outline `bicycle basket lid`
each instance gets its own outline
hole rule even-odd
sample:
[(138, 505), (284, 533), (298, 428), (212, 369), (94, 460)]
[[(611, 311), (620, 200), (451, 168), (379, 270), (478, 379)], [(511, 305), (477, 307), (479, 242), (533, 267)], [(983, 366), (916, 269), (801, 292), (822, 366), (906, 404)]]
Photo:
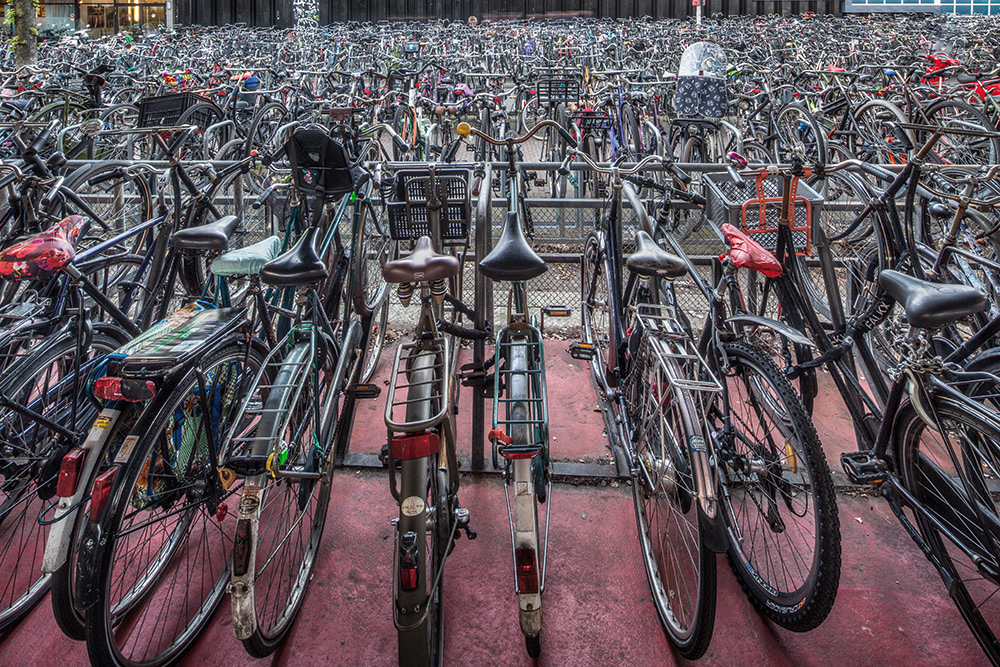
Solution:
[(686, 47), (682, 55), (678, 71), (678, 77), (695, 76), (725, 78), (728, 70), (728, 62), (723, 48), (717, 44), (700, 40)]
[(318, 193), (325, 196), (339, 196), (353, 191), (362, 171), (359, 166), (351, 167), (347, 154), (342, 144), (318, 129), (301, 129), (296, 131), (286, 143), (285, 148), (294, 177), (296, 187), (301, 191)]

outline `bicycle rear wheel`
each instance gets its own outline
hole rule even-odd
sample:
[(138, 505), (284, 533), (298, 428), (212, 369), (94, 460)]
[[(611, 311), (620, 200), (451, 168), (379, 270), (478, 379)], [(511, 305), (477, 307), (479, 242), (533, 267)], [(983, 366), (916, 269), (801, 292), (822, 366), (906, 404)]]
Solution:
[(636, 460), (632, 486), (641, 550), (654, 603), (668, 638), (682, 657), (693, 660), (703, 655), (710, 642), (714, 624), (716, 600), (716, 558), (703, 539), (703, 520), (700, 514), (688, 447), (689, 435), (684, 422), (700, 423), (695, 415), (686, 413), (695, 408), (671, 389), (673, 379), (682, 377), (681, 369), (670, 359), (657, 359), (644, 340), (636, 357), (626, 390), (634, 410), (632, 425)]
[[(0, 413), (0, 559), (0, 632), (11, 628), (26, 616), (48, 590), (51, 575), (40, 572), (48, 531), (37, 519), (44, 509), (51, 503), (60, 464), (70, 445), (48, 428), (9, 408), (1, 408)], [(100, 333), (94, 333), (90, 350), (84, 351), (79, 377), (73, 370), (77, 349), (76, 337), (70, 334), (52, 346), (41, 345), (9, 370), (0, 386), (0, 394), (73, 431), (93, 419), (94, 410), (83, 398), (83, 380), (93, 367), (93, 362), (119, 346), (120, 342)], [(79, 401), (76, 423), (71, 420), (74, 393)]]
[(735, 436), (724, 469), (728, 488), (729, 562), (747, 595), (760, 612), (784, 628), (803, 632), (815, 628), (828, 616), (836, 597), (840, 571), (840, 537), (837, 506), (831, 477), (816, 431), (793, 387), (766, 355), (756, 348), (739, 342), (724, 345), (731, 371), (727, 377), (730, 417)]
[[(207, 427), (215, 438), (232, 428), (239, 396), (243, 396), (264, 359), (257, 348), (233, 342), (209, 353), (200, 364), (205, 382), (205, 395), (193, 369), (177, 379), (143, 412), (117, 458), (125, 459), (116, 469), (110, 495), (99, 520), (103, 539), (85, 556), (93, 569), (98, 598), (85, 612), (88, 655), (94, 664), (159, 666), (175, 662), (190, 648), (210, 619), (225, 592), (229, 580), (235, 523), (236, 503), (241, 486), (221, 487), (217, 461), (211, 459)], [(203, 397), (210, 409), (208, 416), (202, 411)]]
[[(393, 612), (397, 627), (398, 665), (418, 667), (442, 664), (444, 631), (442, 607), (444, 578), (442, 574), (435, 587), (435, 579), (443, 567), (453, 523), (447, 471), (438, 467), (438, 456), (401, 461), (400, 473), (399, 514), (393, 548), (394, 575)], [(408, 372), (409, 389), (407, 395), (406, 419), (410, 423), (428, 419), (439, 407), (431, 394), (436, 372), (433, 366), (441, 361), (439, 352), (426, 351), (414, 357)], [(446, 439), (451, 429), (443, 428), (441, 435), (441, 448), (452, 446)], [(427, 521), (431, 507), (434, 511), (433, 526)]]
[[(906, 405), (896, 419), (894, 450), (901, 483), (916, 499), (928, 514), (914, 512), (916, 524), (929, 552), (940, 564), (952, 598), (976, 639), (992, 663), (1000, 663), (1000, 645), (997, 634), (1000, 623), (1000, 576), (1000, 510), (996, 496), (989, 488), (988, 481), (1000, 477), (1000, 423), (949, 398), (939, 397), (934, 400), (934, 408), (942, 422), (947, 438), (925, 423), (911, 404)], [(945, 525), (961, 546), (938, 528), (931, 517)]]

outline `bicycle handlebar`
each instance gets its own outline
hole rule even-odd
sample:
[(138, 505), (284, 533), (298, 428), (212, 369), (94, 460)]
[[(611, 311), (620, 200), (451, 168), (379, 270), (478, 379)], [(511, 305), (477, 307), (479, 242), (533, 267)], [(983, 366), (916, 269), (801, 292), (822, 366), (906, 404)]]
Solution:
[(509, 137), (502, 140), (498, 140), (483, 132), (477, 129), (472, 128), (468, 123), (463, 122), (457, 126), (456, 131), (460, 136), (467, 136), (471, 134), (481, 138), (491, 144), (498, 146), (503, 146), (509, 143), (516, 144), (520, 144), (525, 142), (532, 138), (538, 131), (544, 127), (552, 127), (557, 130), (571, 148), (575, 150), (578, 144), (575, 138), (567, 132), (564, 128), (554, 121), (546, 119), (538, 123), (525, 134), (519, 137)]

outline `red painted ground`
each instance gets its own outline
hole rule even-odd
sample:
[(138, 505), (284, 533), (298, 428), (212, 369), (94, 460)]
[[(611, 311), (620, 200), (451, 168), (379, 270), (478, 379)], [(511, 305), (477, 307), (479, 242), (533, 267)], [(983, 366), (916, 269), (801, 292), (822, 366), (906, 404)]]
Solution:
[[(713, 647), (699, 665), (976, 665), (986, 663), (938, 578), (879, 498), (839, 496), (843, 541), (843, 571), (838, 601), (823, 627), (802, 635), (786, 632), (761, 619), (745, 599), (721, 557), (718, 609)], [(670, 665), (679, 663), (662, 633), (649, 594), (639, 552), (629, 486), (558, 486), (553, 489), (551, 543), (546, 586), (542, 665)], [(299, 620), (284, 647), (270, 661), (252, 661), (232, 636), (226, 600), (185, 664), (221, 666), (251, 664), (300, 665), (389, 665), (395, 661), (395, 638), (389, 613), (390, 518), (396, 514), (383, 472), (338, 472), (322, 551)], [(459, 542), (446, 570), (446, 665), (530, 665), (517, 624), (503, 488), (498, 479), (464, 480), (461, 503), (470, 509), (479, 540)], [(583, 363), (567, 358), (564, 341), (547, 345), (555, 456), (574, 459), (607, 455), (602, 423)], [(69, 667), (87, 664), (86, 649), (58, 633), (47, 599), (0, 643), (0, 665), (36, 664)], [(831, 455), (853, 447), (853, 437), (837, 411), (839, 398), (821, 401), (817, 424)], [(381, 399), (363, 407), (355, 433), (358, 451), (378, 451), (384, 436)]]

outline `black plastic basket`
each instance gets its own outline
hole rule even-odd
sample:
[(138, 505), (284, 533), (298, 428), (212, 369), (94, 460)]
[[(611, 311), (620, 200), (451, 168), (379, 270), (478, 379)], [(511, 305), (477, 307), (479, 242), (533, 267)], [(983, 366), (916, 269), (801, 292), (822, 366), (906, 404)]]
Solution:
[[(172, 126), (176, 125), (183, 114), (190, 108), (199, 103), (208, 102), (205, 98), (190, 92), (183, 92), (145, 98), (139, 101), (139, 127), (151, 127)], [(212, 116), (209, 111), (202, 114), (195, 114), (192, 122), (204, 128), (211, 120)]]
[[(424, 169), (407, 169), (398, 171), (395, 175), (390, 199), (387, 203), (391, 237), (395, 240), (412, 240), (431, 233), (428, 217), (428, 197), (430, 177), (429, 171)], [(467, 242), (471, 218), (471, 205), (469, 197), (470, 171), (461, 169), (441, 169), (435, 171), (436, 191), (441, 204), (440, 220), (442, 242)]]
[(582, 131), (601, 131), (609, 129), (611, 125), (611, 118), (606, 112), (590, 111), (583, 111), (572, 117), (572, 119)]
[(536, 86), (536, 93), (539, 106), (550, 106), (562, 103), (578, 102), (580, 96), (580, 82), (575, 79), (564, 79), (552, 78), (539, 80)]

